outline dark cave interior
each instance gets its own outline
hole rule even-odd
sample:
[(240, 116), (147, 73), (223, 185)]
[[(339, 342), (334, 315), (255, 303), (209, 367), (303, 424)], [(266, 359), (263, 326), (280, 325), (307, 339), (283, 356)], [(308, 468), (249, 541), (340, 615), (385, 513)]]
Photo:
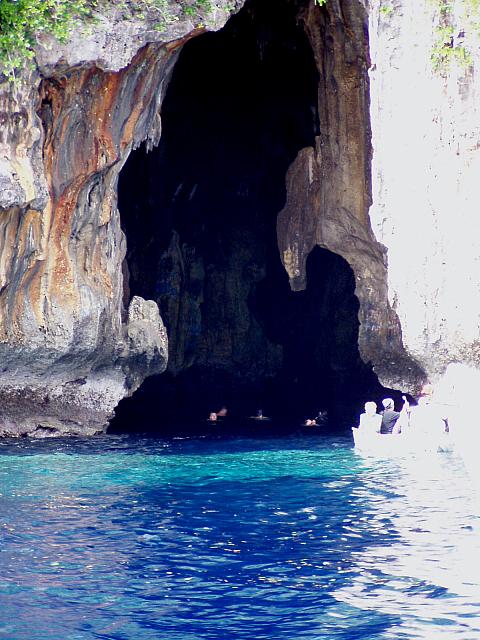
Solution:
[(122, 225), (127, 238), (125, 305), (134, 294), (157, 301), (169, 335), (169, 365), (166, 373), (148, 378), (132, 397), (119, 403), (110, 431), (160, 431), (178, 428), (178, 424), (205, 424), (208, 413), (227, 405), (231, 424), (238, 424), (260, 407), (280, 425), (295, 425), (324, 408), (337, 428), (350, 422), (366, 399), (379, 399), (385, 392), (371, 369), (361, 361), (358, 349), (358, 309), (353, 271), (343, 258), (317, 246), (307, 260), (307, 285), (304, 291), (292, 293), (277, 248), (276, 219), (285, 202), (285, 173), (300, 149), (313, 145), (318, 131), (318, 74), (310, 45), (298, 17), (303, 2), (291, 0), (249, 0), (220, 32), (202, 34), (185, 45), (178, 59), (162, 107), (162, 136), (159, 146), (147, 153), (143, 146), (132, 153), (120, 175), (118, 195)]

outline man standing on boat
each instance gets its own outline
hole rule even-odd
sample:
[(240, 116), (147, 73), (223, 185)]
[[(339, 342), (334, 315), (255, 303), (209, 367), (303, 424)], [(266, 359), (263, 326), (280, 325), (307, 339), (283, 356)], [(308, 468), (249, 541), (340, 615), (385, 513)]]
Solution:
[(444, 449), (450, 446), (448, 435), (449, 431), (449, 426), (448, 419), (445, 412), (445, 408), (433, 401), (433, 393), (423, 393), (419, 398), (417, 406), (413, 408), (410, 419), (411, 433), (414, 435), (419, 448), (423, 450), (432, 448), (435, 452), (438, 448)]
[(409, 403), (405, 396), (402, 396), (404, 402), (401, 412), (394, 411), (394, 401), (390, 398), (385, 398), (382, 402), (384, 409), (382, 413), (382, 418), (380, 430), (381, 434), (401, 433), (402, 420), (407, 418), (407, 414), (409, 407)]

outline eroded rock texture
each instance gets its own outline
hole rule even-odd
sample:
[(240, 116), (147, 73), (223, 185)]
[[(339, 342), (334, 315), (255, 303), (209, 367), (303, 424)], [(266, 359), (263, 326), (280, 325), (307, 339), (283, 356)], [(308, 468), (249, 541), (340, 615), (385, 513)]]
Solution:
[(376, 240), (371, 229), (368, 212), (371, 201), (370, 178), (370, 157), (369, 84), (368, 79), (369, 55), (366, 10), (360, 2), (331, 0), (323, 12), (310, 3), (301, 16), (314, 53), (319, 74), (319, 100), (320, 133), (312, 146), (301, 151), (290, 168), (287, 177), (287, 203), (278, 218), (278, 241), (283, 261), (294, 290), (304, 288), (306, 259), (315, 244), (324, 247), (344, 257), (355, 272), (360, 321), (359, 346), (363, 361), (373, 363), (375, 371), (384, 385), (413, 391), (422, 379), (422, 371), (403, 349), (400, 323), (389, 302), (387, 287), (387, 261), (385, 249)]
[[(405, 346), (434, 382), (440, 382), (450, 365), (456, 364), (441, 385), (457, 386), (454, 395), (467, 405), (471, 402), (467, 397), (477, 385), (480, 362), (480, 301), (478, 212), (480, 164), (479, 78), (478, 35), (478, 8), (460, 0), (445, 4), (444, 11), (440, 13), (441, 3), (420, 3), (400, 0), (393, 3), (394, 11), (386, 12), (381, 8), (382, 2), (371, 2), (370, 29), (372, 66), (371, 77), (373, 148), (373, 202), (371, 216), (376, 236), (388, 249), (388, 278), (389, 298), (400, 319)], [(446, 62), (434, 70), (435, 56), (441, 52)]]
[[(47, 435), (51, 433), (93, 433), (104, 428), (119, 400), (137, 387), (147, 374), (164, 370), (167, 359), (167, 336), (156, 305), (137, 296), (124, 309), (122, 266), (126, 248), (116, 205), (116, 186), (119, 172), (132, 147), (144, 140), (156, 144), (160, 135), (159, 105), (179, 48), (196, 30), (188, 20), (174, 22), (165, 33), (155, 32), (148, 20), (139, 24), (126, 23), (116, 11), (101, 20), (97, 30), (64, 46), (38, 47), (39, 69), (13, 87), (2, 85), (1, 101), (2, 113), (0, 180), (0, 349), (1, 359), (0, 392), (0, 433)], [(218, 28), (227, 16), (221, 10), (211, 28)]]

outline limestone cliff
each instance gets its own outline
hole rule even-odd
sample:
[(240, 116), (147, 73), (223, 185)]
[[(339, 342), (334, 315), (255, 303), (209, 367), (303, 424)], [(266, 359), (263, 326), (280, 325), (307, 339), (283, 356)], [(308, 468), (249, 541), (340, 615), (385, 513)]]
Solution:
[(306, 258), (314, 246), (318, 244), (344, 257), (353, 269), (356, 279), (356, 294), (360, 302), (359, 318), (360, 322), (359, 347), (364, 361), (373, 363), (376, 372), (384, 385), (413, 391), (423, 376), (417, 364), (404, 353), (400, 323), (388, 299), (387, 276), (387, 257), (385, 249), (375, 238), (370, 225), (371, 183), (370, 167), (371, 143), (368, 70), (370, 62), (366, 9), (361, 3), (331, 0), (323, 13), (310, 4), (302, 17), (314, 52), (320, 77), (319, 94), (320, 134), (314, 147), (303, 149), (287, 174), (287, 202), (278, 219), (278, 240), (285, 267), (289, 275), (292, 288), (304, 288)]
[[(307, 259), (317, 245), (343, 257), (354, 272), (360, 326), (358, 344), (364, 362), (372, 364), (382, 384), (414, 392), (425, 379), (441, 380), (449, 363), (462, 363), (473, 371), (479, 367), (480, 283), (477, 273), (480, 249), (475, 220), (480, 145), (477, 113), (476, 32), (465, 16), (466, 1), (457, 0), (447, 14), (441, 1), (426, 4), (408, 0), (330, 0), (322, 7), (309, 0), (285, 0), (308, 39), (318, 75), (318, 105), (306, 105), (315, 122), (288, 165), (285, 202), (272, 212), (278, 249), (293, 292), (306, 288)], [(51, 433), (93, 433), (103, 429), (120, 399), (132, 393), (148, 375), (164, 371), (167, 365), (167, 336), (156, 302), (129, 293), (126, 239), (117, 205), (118, 177), (133, 149), (144, 143), (150, 150), (160, 142), (162, 101), (183, 44), (206, 31), (220, 29), (243, 3), (218, 0), (203, 21), (190, 19), (174, 1), (167, 5), (163, 30), (155, 29), (158, 14), (135, 19), (123, 7), (106, 9), (88, 30), (75, 33), (64, 46), (43, 35), (38, 41), (34, 70), (24, 71), (15, 85), (0, 85), (0, 433), (47, 435)], [(265, 376), (277, 370), (281, 350), (271, 342), (251, 308), (259, 306), (249, 294), (265, 274), (267, 251), (258, 238), (254, 211), (250, 227), (242, 231), (245, 250), (224, 272), (210, 271), (210, 281), (236, 282), (243, 299), (230, 299), (228, 318), (221, 317), (221, 327), (228, 324), (235, 341), (210, 340), (215, 362), (227, 353), (233, 371), (239, 356), (249, 371), (255, 364), (256, 346), (246, 355), (237, 343), (249, 338), (268, 354)], [(204, 293), (196, 287), (188, 308), (167, 300), (177, 317), (193, 316), (200, 334), (209, 318), (200, 316)], [(182, 346), (185, 332), (175, 336), (171, 369), (176, 372), (194, 361)], [(186, 242), (174, 252), (180, 269), (184, 255), (198, 255)], [(269, 28), (264, 24), (257, 44), (262, 62)], [(138, 244), (136, 268), (141, 264), (143, 247)], [(448, 25), (449, 41), (437, 43)], [(205, 224), (197, 220), (195, 233), (202, 234)], [(467, 42), (468, 56), (456, 55)], [(141, 269), (135, 275), (137, 288), (143, 276)], [(264, 167), (263, 183), (272, 177)], [(202, 363), (210, 360), (203, 348)]]
[(288, 201), (278, 219), (279, 244), (292, 287), (304, 287), (305, 258), (316, 243), (344, 256), (355, 271), (360, 309), (359, 345), (364, 359), (373, 361), (375, 370), (384, 384), (415, 392), (422, 378), (436, 382), (440, 395), (448, 395), (448, 402), (458, 403), (475, 388), (480, 361), (480, 282), (478, 275), (480, 250), (476, 208), (479, 187), (479, 166), (478, 70), (479, 60), (478, 7), (466, 0), (424, 3), (406, 0), (358, 2), (330, 2), (320, 19), (312, 6), (304, 13), (305, 26), (311, 40), (320, 74), (319, 108), (321, 133), (314, 148), (303, 150), (287, 173)]
[(421, 3), (408, 0), (393, 0), (385, 9), (386, 3), (373, 0), (370, 7), (369, 31), (372, 63), (370, 73), (373, 157), (372, 164), (373, 203), (370, 214), (376, 237), (388, 249), (388, 299), (399, 317), (405, 347), (435, 383), (458, 386), (455, 394), (459, 399), (462, 385), (471, 392), (470, 378), (475, 381), (480, 364), (479, 340), (480, 336), (480, 239), (478, 221), (480, 158), (478, 7), (467, 1)]
[[(183, 42), (199, 30), (173, 6), (164, 31), (154, 29), (158, 14), (138, 21), (126, 19), (121, 8), (99, 16), (95, 26), (74, 35), (65, 46), (43, 36), (37, 47), (36, 69), (21, 76), (15, 85), (2, 84), (0, 96), (2, 129), (0, 135), (0, 349), (2, 366), (0, 376), (0, 433), (92, 433), (103, 429), (120, 399), (134, 390), (147, 375), (164, 370), (167, 358), (167, 336), (156, 305), (135, 296), (124, 310), (122, 265), (125, 254), (125, 242), (116, 205), (117, 176), (130, 150), (144, 140), (153, 145), (160, 137), (159, 108), (172, 66)], [(209, 16), (209, 28), (219, 28), (229, 16), (221, 6)]]

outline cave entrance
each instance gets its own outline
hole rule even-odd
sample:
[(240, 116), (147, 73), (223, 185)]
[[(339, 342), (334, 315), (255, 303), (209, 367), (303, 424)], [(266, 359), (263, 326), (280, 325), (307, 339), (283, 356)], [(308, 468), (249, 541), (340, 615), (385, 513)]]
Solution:
[(279, 256), (276, 237), (276, 218), (285, 203), (285, 174), (301, 148), (312, 146), (319, 132), (318, 103), (318, 75), (313, 53), (299, 17), (306, 0), (248, 0), (243, 9), (218, 33), (206, 33), (187, 43), (179, 56), (162, 107), (162, 136), (159, 146), (147, 153), (144, 147), (131, 153), (119, 179), (119, 207), (128, 249), (125, 265), (125, 304), (133, 294), (157, 301), (169, 335), (169, 365), (166, 373), (147, 379), (133, 397), (119, 404), (113, 429), (132, 428), (133, 421), (143, 429), (205, 418), (208, 412), (227, 404), (232, 415), (245, 416), (260, 408), (274, 417), (297, 421), (323, 407), (333, 413), (352, 396), (349, 384), (376, 378), (360, 359), (358, 352), (358, 303), (354, 294), (354, 276), (347, 262), (338, 256), (318, 247), (309, 256), (306, 291), (293, 294)]
[(303, 291), (291, 292), (284, 270), (272, 273), (259, 284), (252, 300), (252, 307), (269, 338), (282, 346), (282, 366), (275, 380), (275, 395), (281, 398), (281, 411), (291, 419), (299, 416), (299, 407), (306, 415), (315, 416), (320, 409), (326, 409), (339, 425), (354, 419), (352, 412), (368, 394), (380, 395), (384, 391), (370, 367), (365, 365), (360, 357), (358, 346), (358, 317), (359, 303), (355, 293), (355, 280), (353, 271), (345, 259), (326, 249), (316, 246), (309, 255), (306, 264), (306, 286)]

